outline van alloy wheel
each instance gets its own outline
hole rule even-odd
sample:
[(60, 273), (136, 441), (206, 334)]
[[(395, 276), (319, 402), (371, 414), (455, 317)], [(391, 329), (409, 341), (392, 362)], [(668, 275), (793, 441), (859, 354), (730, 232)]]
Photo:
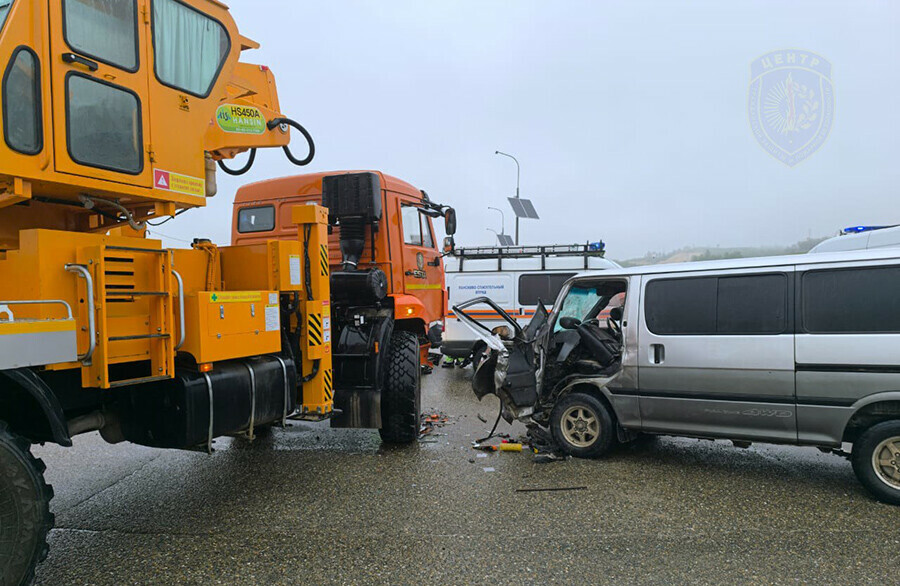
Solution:
[(875, 472), (879, 479), (886, 484), (895, 488), (900, 489), (900, 436), (888, 438), (879, 443), (872, 453), (872, 465)]
[(900, 418), (877, 423), (864, 431), (854, 440), (851, 455), (851, 461), (855, 474), (862, 484), (880, 501), (900, 506)]
[(611, 412), (600, 398), (589, 392), (572, 392), (559, 399), (550, 414), (549, 427), (553, 438), (563, 453), (580, 458), (597, 458), (608, 452), (614, 442), (615, 426)]
[(590, 410), (583, 406), (575, 405), (566, 410), (563, 415), (561, 430), (566, 440), (574, 446), (581, 448), (586, 448), (593, 444), (597, 439), (599, 435), (599, 423), (595, 414)]

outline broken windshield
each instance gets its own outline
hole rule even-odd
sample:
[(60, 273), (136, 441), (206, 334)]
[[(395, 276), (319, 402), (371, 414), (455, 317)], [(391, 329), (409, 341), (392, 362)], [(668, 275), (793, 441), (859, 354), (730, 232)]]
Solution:
[(594, 280), (573, 283), (559, 307), (559, 314), (555, 321), (553, 332), (561, 331), (560, 317), (572, 317), (580, 321), (605, 317), (608, 310), (612, 305), (623, 305), (627, 285), (626, 281), (614, 280), (599, 281)]
[(576, 284), (572, 285), (561, 305), (555, 327), (553, 331), (559, 331), (562, 327), (559, 322), (559, 318), (564, 317), (572, 317), (579, 320), (583, 320), (587, 315), (597, 304), (601, 298), (596, 286), (591, 286), (587, 284)]

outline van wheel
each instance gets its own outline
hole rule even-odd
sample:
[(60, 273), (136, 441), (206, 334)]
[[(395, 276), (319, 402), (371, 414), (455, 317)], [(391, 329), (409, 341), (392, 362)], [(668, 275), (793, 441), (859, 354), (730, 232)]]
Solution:
[(579, 458), (596, 458), (605, 454), (613, 444), (614, 432), (612, 419), (607, 409), (600, 400), (588, 394), (580, 393), (571, 393), (560, 400), (551, 412), (550, 427), (554, 439), (565, 453)]
[(49, 511), (49, 502), (53, 495), (52, 487), (46, 484), (43, 477), (45, 466), (42, 461), (33, 457), (30, 452), (30, 445), (27, 440), (10, 432), (5, 422), (0, 422), (0, 508), (0, 585), (7, 586), (32, 583), (36, 564), (45, 559), (48, 552), (46, 537), (54, 522), (53, 516)]
[(889, 504), (900, 505), (900, 421), (887, 421), (873, 426), (864, 432), (854, 443), (851, 455), (853, 468), (860, 482), (879, 500)]
[(414, 333), (403, 331), (396, 331), (391, 335), (386, 379), (381, 399), (381, 408), (382, 426), (379, 432), (382, 440), (387, 443), (406, 444), (413, 442), (418, 436), (420, 415), (420, 386), (419, 341)]

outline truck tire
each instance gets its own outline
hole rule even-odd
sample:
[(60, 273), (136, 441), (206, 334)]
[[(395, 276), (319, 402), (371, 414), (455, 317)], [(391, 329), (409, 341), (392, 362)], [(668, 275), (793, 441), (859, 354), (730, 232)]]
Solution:
[(36, 565), (47, 557), (48, 549), (46, 538), (55, 520), (49, 509), (49, 502), (53, 495), (52, 487), (46, 484), (43, 477), (45, 466), (42, 461), (33, 457), (30, 452), (30, 443), (25, 439), (11, 432), (5, 422), (0, 422), (0, 508), (0, 586), (11, 586), (32, 583)]
[(574, 392), (561, 398), (551, 412), (550, 427), (554, 439), (565, 454), (581, 458), (597, 458), (608, 452), (614, 442), (615, 434), (612, 419), (605, 405), (594, 396), (583, 393)]
[(895, 420), (879, 423), (869, 428), (858, 437), (852, 446), (851, 459), (854, 471), (859, 480), (869, 492), (879, 500), (889, 504), (900, 505), (900, 421)]
[(385, 385), (381, 397), (381, 410), (382, 426), (379, 432), (383, 442), (395, 444), (407, 444), (415, 441), (418, 437), (420, 413), (420, 376), (419, 341), (414, 333), (403, 331), (394, 331), (390, 339), (390, 344)]

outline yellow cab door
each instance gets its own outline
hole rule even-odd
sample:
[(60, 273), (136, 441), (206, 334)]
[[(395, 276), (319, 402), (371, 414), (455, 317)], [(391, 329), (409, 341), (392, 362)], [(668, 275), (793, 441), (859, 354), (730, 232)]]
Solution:
[[(147, 53), (147, 74), (150, 81), (150, 98), (155, 107), (149, 117), (153, 136), (154, 164), (154, 187), (170, 191), (174, 200), (179, 195), (205, 197), (205, 161), (199, 139), (186, 141), (184, 137), (204, 137), (214, 113), (208, 109), (209, 98), (218, 82), (232, 47), (232, 41), (222, 21), (227, 15), (227, 9), (221, 3), (204, 0), (151, 0), (148, 14), (150, 22), (149, 43), (151, 48)], [(252, 132), (264, 132), (259, 127)]]
[(442, 280), (442, 259), (437, 249), (430, 218), (420, 212), (420, 208), (415, 206), (415, 200), (400, 198), (399, 202), (404, 244), (402, 256), (404, 289), (406, 293), (414, 296), (421, 300), (425, 307), (426, 328), (431, 322), (441, 320), (444, 309), (444, 294)]
[(146, 58), (149, 27), (144, 24), (144, 11), (149, 0), (49, 0), (53, 124), (56, 171), (146, 187), (152, 186), (152, 171), (148, 161), (149, 129), (148, 78)]

